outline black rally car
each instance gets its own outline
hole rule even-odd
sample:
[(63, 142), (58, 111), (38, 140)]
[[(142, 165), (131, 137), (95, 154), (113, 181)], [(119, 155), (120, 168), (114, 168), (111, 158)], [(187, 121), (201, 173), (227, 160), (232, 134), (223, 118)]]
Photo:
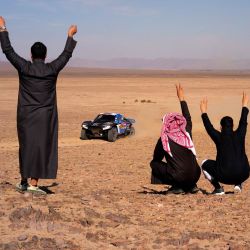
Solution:
[(135, 130), (132, 123), (136, 123), (134, 119), (125, 118), (122, 114), (116, 113), (101, 113), (97, 115), (97, 117), (92, 121), (84, 121), (82, 124), (81, 134), (80, 139), (85, 140), (97, 137), (104, 138), (111, 142), (113, 142), (121, 135), (133, 135), (135, 134)]

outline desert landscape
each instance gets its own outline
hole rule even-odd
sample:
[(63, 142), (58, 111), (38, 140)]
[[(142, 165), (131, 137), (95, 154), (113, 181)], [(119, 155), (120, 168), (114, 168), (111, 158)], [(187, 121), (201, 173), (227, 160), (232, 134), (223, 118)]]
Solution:
[[(59, 165), (58, 178), (54, 180), (41, 180), (39, 184), (51, 192), (44, 197), (15, 191), (15, 184), (19, 182), (18, 157), (18, 145), (16, 129), (16, 111), (18, 87), (18, 77), (15, 72), (7, 70), (0, 72), (0, 233), (0, 249), (71, 249), (144, 249), (227, 249), (233, 250), (250, 249), (250, 181), (244, 184), (242, 194), (233, 194), (233, 187), (224, 185), (226, 192), (224, 196), (209, 195), (213, 187), (201, 176), (197, 186), (202, 190), (198, 194), (176, 195), (166, 195), (167, 185), (150, 185), (150, 163), (155, 144), (160, 134), (162, 116), (167, 112), (180, 110), (174, 84), (180, 83), (184, 86), (186, 99), (189, 105), (193, 121), (193, 135), (199, 163), (204, 159), (215, 158), (215, 146), (205, 132), (200, 115), (199, 102), (202, 97), (207, 96), (209, 101), (208, 113), (215, 127), (219, 129), (220, 118), (225, 115), (232, 115), (237, 126), (241, 110), (241, 95), (243, 90), (250, 94), (250, 74), (242, 72), (184, 72), (148, 71), (67, 69), (58, 77), (57, 90), (59, 117)], [(97, 139), (85, 141), (79, 139), (82, 120), (92, 120), (99, 112), (108, 112), (108, 111), (121, 113), (136, 120), (135, 128), (136, 132), (135, 136), (122, 138), (113, 143)], [(246, 144), (247, 155), (250, 156), (250, 134), (248, 129)]]

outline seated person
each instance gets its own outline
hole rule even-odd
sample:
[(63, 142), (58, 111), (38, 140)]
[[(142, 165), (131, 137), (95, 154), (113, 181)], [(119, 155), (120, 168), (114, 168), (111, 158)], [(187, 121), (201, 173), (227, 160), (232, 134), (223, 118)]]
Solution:
[[(161, 135), (155, 147), (153, 158), (150, 164), (152, 169), (151, 184), (167, 184), (172, 186), (167, 193), (171, 193), (178, 194), (188, 192), (194, 193), (200, 190), (196, 187), (196, 183), (199, 179), (201, 171), (196, 159), (196, 153), (192, 139), (192, 123), (191, 118), (187, 104), (184, 98), (184, 93), (183, 88), (177, 84), (176, 88), (182, 111), (182, 115), (177, 113), (172, 113), (166, 114), (163, 118), (163, 122)], [(162, 161), (165, 156), (166, 162)]]
[(217, 151), (217, 155), (216, 160), (207, 160), (203, 161), (202, 168), (203, 172), (205, 176), (211, 183), (215, 188), (212, 194), (220, 195), (224, 194), (224, 189), (220, 186), (219, 182), (226, 184), (233, 185), (236, 192), (241, 192), (242, 188), (242, 184), (249, 176), (249, 164), (248, 159), (245, 152), (245, 139), (247, 128), (247, 117), (249, 111), (247, 107), (249, 100), (248, 96), (243, 92), (242, 105), (242, 110), (238, 128), (233, 132), (233, 120), (231, 117), (227, 116), (221, 119), (221, 132), (217, 131), (213, 126), (210, 121), (207, 114), (207, 99), (202, 99), (200, 106), (202, 114), (202, 119), (206, 130), (209, 135), (214, 142), (216, 146)]

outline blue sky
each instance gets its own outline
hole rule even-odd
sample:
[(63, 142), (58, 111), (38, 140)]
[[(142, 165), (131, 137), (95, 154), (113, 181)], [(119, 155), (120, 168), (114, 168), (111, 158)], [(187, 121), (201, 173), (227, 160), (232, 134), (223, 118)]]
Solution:
[[(250, 58), (250, 0), (244, 0), (0, 0), (0, 15), (5, 17), (13, 46), (18, 53), (27, 59), (30, 54), (30, 46), (36, 41), (42, 41), (48, 46), (48, 58), (56, 57), (63, 48), (66, 38), (67, 30), (70, 24), (78, 24), (78, 32), (76, 39), (78, 43), (75, 53), (75, 57), (94, 59), (106, 59), (120, 57), (159, 58), (193, 58), (245, 59)], [(4, 58), (1, 53), (0, 60)]]

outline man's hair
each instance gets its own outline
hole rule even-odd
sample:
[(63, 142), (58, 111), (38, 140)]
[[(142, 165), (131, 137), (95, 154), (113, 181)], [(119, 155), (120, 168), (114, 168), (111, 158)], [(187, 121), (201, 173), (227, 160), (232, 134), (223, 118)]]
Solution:
[(233, 129), (233, 119), (231, 117), (227, 116), (226, 116), (222, 118), (220, 122), (222, 129)]
[(33, 59), (42, 59), (44, 60), (46, 58), (47, 50), (46, 46), (42, 43), (40, 42), (36, 42), (32, 45), (31, 50), (31, 54)]

